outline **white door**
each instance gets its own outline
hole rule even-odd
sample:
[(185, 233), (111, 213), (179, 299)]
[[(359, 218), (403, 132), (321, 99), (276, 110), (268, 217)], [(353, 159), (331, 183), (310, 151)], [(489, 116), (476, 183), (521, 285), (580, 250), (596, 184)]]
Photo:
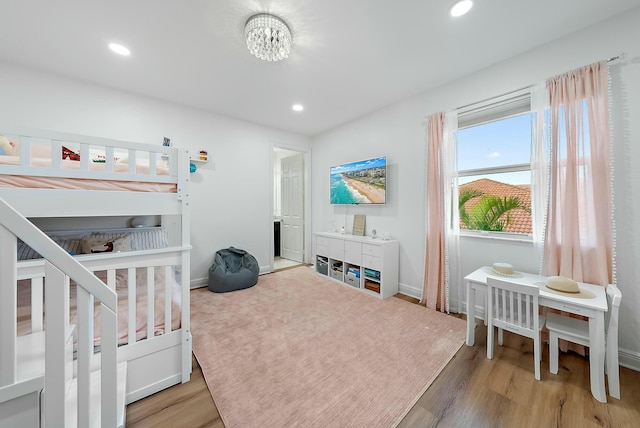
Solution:
[(304, 173), (304, 162), (303, 153), (281, 159), (281, 193), (282, 197), (281, 210), (282, 219), (281, 232), (281, 257), (302, 263), (304, 252), (304, 226), (303, 222), (304, 208), (304, 185), (303, 181)]

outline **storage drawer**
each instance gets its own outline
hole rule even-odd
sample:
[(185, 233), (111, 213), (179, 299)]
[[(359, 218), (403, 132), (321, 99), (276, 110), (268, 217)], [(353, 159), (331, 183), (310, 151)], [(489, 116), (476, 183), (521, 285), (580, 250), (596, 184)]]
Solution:
[(362, 263), (363, 267), (370, 268), (377, 270), (381, 270), (382, 268), (382, 259), (379, 257), (375, 257), (368, 255), (364, 255), (363, 253), (362, 259)]
[(327, 246), (317, 244), (316, 249), (316, 255), (329, 256), (329, 248), (328, 244)]
[(344, 280), (345, 283), (357, 288), (360, 288), (360, 278), (359, 278), (354, 275), (349, 273), (345, 275)]
[(344, 260), (351, 263), (359, 265), (361, 263), (362, 253), (362, 244), (359, 242), (345, 241), (344, 246)]
[(329, 247), (330, 238), (322, 236), (317, 236), (316, 239), (316, 246), (324, 246)]
[(336, 279), (342, 280), (342, 275), (344, 267), (344, 263), (341, 261), (330, 260), (329, 262), (330, 266), (329, 265), (330, 272), (330, 276)]
[(376, 282), (367, 280), (365, 280), (364, 284), (364, 288), (379, 294), (380, 292), (380, 284)]
[(330, 269), (330, 277), (339, 281), (342, 281), (343, 277), (343, 273), (344, 272), (333, 269)]
[(381, 246), (368, 244), (364, 243), (366, 244), (362, 244), (362, 254), (364, 255), (368, 255), (378, 257), (382, 257), (382, 250)]
[(324, 275), (328, 275), (328, 260), (326, 257), (318, 256), (316, 258), (316, 271), (321, 274)]

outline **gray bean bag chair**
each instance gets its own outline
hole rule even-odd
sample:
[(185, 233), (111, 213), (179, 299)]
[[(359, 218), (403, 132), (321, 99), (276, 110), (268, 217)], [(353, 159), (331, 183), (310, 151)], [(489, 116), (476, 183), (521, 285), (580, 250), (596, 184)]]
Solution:
[(209, 276), (208, 289), (213, 292), (220, 293), (228, 292), (248, 288), (254, 286), (257, 282), (258, 278), (259, 268), (257, 261), (253, 256), (244, 250), (231, 247), (217, 251), (215, 257), (214, 262), (209, 270)]

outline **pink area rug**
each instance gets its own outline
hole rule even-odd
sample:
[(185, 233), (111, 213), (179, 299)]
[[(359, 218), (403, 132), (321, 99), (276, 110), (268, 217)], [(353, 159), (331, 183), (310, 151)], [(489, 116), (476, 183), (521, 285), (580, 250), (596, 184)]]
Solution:
[(381, 300), (318, 275), (311, 268), (301, 267), (259, 277), (257, 285), (249, 289), (221, 294), (211, 293), (205, 287), (191, 292), (191, 321), (194, 353), (201, 366), (207, 384), (226, 427), (391, 427), (398, 424), (463, 344), (466, 325), (464, 321), (396, 298)]

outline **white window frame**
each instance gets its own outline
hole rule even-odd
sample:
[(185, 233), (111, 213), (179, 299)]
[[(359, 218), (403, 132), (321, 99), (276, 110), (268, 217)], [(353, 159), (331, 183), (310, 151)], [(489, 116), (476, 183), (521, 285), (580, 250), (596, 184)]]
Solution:
[[(464, 129), (502, 120), (526, 113), (534, 113), (531, 104), (531, 88), (524, 88), (493, 98), (457, 108), (458, 120), (458, 131)], [(470, 169), (457, 171), (457, 178), (494, 174), (532, 171), (531, 162), (525, 163), (483, 168)], [(533, 242), (533, 233), (529, 234), (509, 232), (500, 232), (464, 229), (460, 229), (460, 235), (464, 236)], [(531, 141), (529, 148), (531, 153), (533, 141)], [(460, 147), (456, 146), (456, 156), (458, 156), (457, 151)], [(530, 198), (533, 204), (533, 191)]]

